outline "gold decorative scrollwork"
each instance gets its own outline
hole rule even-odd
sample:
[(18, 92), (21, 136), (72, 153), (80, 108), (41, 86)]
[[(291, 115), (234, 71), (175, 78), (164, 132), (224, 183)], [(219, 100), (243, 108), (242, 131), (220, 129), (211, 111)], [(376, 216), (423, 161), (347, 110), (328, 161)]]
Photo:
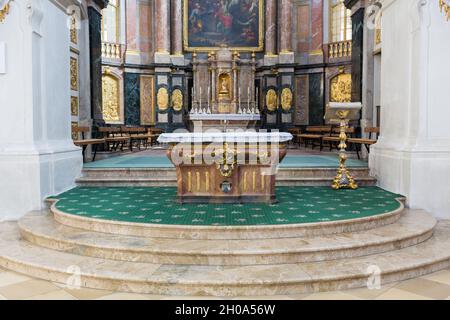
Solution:
[(78, 97), (71, 96), (71, 115), (74, 116), (78, 116), (79, 102)]
[(141, 101), (140, 110), (141, 110), (140, 115), (141, 125), (155, 125), (154, 90), (154, 77), (150, 75), (141, 75), (140, 80), (140, 103)]
[(283, 110), (286, 111), (290, 111), (291, 107), (292, 107), (293, 95), (293, 94), (290, 88), (285, 88), (282, 90), (281, 99), (281, 105)]
[(103, 119), (107, 122), (120, 122), (120, 100), (119, 85), (119, 81), (120, 80), (109, 74), (105, 74), (102, 78), (102, 89), (103, 93), (102, 98), (102, 104), (103, 102), (102, 111)]
[(78, 40), (78, 34), (77, 25), (77, 21), (75, 16), (72, 16), (71, 19), (70, 35), (70, 39), (73, 44), (77, 44)]
[(10, 7), (10, 1), (6, 1), (8, 2), (4, 5), (4, 7), (0, 9), (0, 23), (1, 23), (5, 20), (7, 15), (8, 15)]
[(174, 111), (178, 112), (182, 110), (183, 106), (183, 94), (181, 90), (179, 89), (175, 89), (172, 93), (172, 106), (174, 110)]
[(157, 94), (157, 105), (160, 111), (166, 111), (169, 105), (169, 97), (167, 89), (164, 87), (160, 87)]
[(346, 102), (351, 102), (351, 93), (352, 83), (351, 74), (344, 73), (338, 75), (331, 80), (330, 87), (330, 102), (339, 102), (341, 103)]
[(448, 22), (450, 19), (450, 1), (446, 0), (439, 0), (439, 5), (442, 13), (443, 12), (445, 15)]
[(266, 97), (266, 101), (267, 109), (271, 112), (275, 111), (277, 109), (278, 105), (278, 97), (276, 91), (273, 89), (269, 89), (267, 92)]
[(75, 58), (71, 57), (70, 60), (70, 80), (71, 90), (76, 91), (78, 91), (78, 60)]

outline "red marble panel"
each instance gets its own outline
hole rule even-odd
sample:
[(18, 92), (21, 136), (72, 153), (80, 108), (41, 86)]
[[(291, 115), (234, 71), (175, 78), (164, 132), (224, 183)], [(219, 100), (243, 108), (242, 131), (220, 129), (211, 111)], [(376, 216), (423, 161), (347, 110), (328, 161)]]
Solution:
[(146, 3), (140, 2), (139, 14), (140, 18), (139, 20), (140, 30), (140, 35), (139, 40), (141, 53), (151, 53), (152, 49), (152, 32), (153, 34), (152, 25), (152, 21), (151, 3)]
[(136, 12), (137, 7), (136, 4), (136, 0), (127, 0), (126, 5), (127, 3), (126, 12), (126, 19), (127, 31), (126, 29), (127, 46), (128, 50), (132, 50), (136, 51), (138, 50), (137, 43), (137, 27), (136, 23), (137, 19)]
[(312, 0), (311, 2), (312, 6), (311, 11), (312, 27), (312, 31), (311, 35), (312, 37), (311, 46), (310, 50), (314, 51), (317, 50), (322, 49), (323, 43), (323, 0)]
[(297, 19), (296, 23), (297, 27), (297, 53), (309, 52), (309, 46), (310, 24), (310, 8), (309, 3), (305, 5), (297, 5)]

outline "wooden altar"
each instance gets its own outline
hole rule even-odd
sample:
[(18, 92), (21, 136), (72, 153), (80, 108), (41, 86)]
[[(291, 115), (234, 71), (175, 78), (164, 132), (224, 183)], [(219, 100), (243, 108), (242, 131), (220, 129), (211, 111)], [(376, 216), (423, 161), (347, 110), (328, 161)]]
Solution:
[(158, 142), (170, 144), (168, 156), (177, 169), (178, 196), (179, 203), (276, 203), (275, 188), (275, 178), (278, 165), (287, 153), (286, 143), (293, 138), (289, 133), (272, 133), (238, 132), (236, 133), (198, 133), (162, 134)]

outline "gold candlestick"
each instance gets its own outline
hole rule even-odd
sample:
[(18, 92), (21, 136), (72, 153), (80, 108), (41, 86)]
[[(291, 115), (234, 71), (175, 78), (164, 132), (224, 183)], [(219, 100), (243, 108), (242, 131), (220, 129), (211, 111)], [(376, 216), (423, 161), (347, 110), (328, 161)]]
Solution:
[(357, 189), (358, 185), (357, 184), (351, 175), (346, 165), (346, 161), (348, 157), (346, 151), (347, 144), (346, 143), (347, 139), (347, 135), (348, 121), (349, 123), (348, 117), (350, 110), (340, 110), (336, 113), (339, 118), (340, 122), (340, 132), (339, 139), (340, 137), (339, 152), (339, 167), (335, 178), (332, 184), (332, 188), (336, 190), (345, 188), (352, 189)]

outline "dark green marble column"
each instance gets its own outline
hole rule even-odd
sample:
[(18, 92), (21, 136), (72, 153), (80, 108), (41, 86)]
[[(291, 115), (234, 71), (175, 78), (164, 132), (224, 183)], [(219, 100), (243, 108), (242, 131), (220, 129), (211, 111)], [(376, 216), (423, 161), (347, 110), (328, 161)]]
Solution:
[(363, 49), (364, 27), (364, 20), (365, 12), (364, 8), (359, 8), (352, 16), (352, 102), (362, 102), (362, 90), (363, 56)]

